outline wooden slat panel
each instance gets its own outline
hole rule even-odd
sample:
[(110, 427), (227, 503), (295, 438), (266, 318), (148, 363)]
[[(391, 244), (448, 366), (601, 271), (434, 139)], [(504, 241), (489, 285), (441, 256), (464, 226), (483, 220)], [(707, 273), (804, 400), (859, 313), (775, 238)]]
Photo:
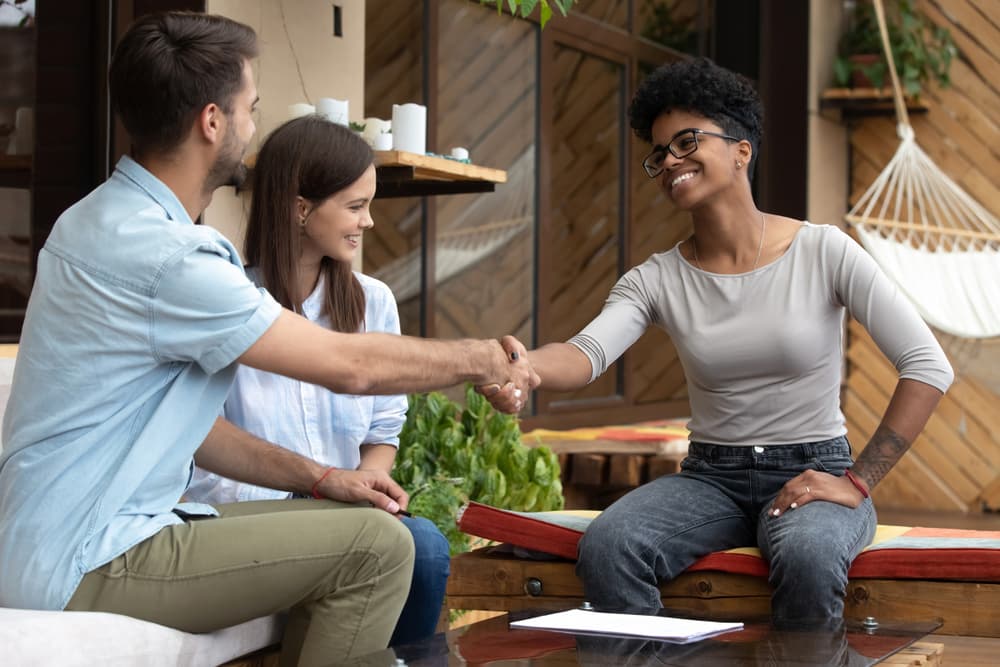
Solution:
[[(909, 116), (918, 141), (931, 159), (961, 187), (995, 215), (1000, 215), (1000, 192), (995, 177), (1000, 171), (1000, 132), (1000, 58), (994, 46), (1000, 38), (1000, 26), (993, 10), (995, 3), (982, 0), (924, 0), (919, 3), (934, 23), (949, 29), (962, 55), (951, 66), (951, 87), (943, 88), (931, 82), (922, 96), (928, 113)], [(909, 508), (981, 510), (983, 502), (996, 509), (1000, 503), (1000, 397), (972, 379), (959, 375), (912, 449), (873, 492), (880, 505)], [(856, 322), (850, 328), (849, 373), (843, 408), (854, 447), (862, 447), (876, 427), (882, 410), (896, 383), (895, 373)], [(893, 116), (862, 118), (851, 126), (851, 168), (850, 201), (855, 202), (882, 170), (898, 146)]]
[[(981, 486), (989, 483), (1000, 473), (989, 456), (981, 447), (973, 447), (963, 438), (955, 438), (955, 433), (950, 424), (935, 414), (931, 416), (923, 433), (931, 445), (946, 452), (949, 459), (976, 485)], [(897, 372), (878, 351), (869, 337), (859, 326), (852, 326), (852, 343), (849, 350), (849, 360), (857, 366), (872, 379), (873, 383), (881, 388), (886, 399), (890, 396), (896, 382)], [(941, 400), (945, 403), (951, 403), (953, 399), (949, 395)]]
[[(621, 242), (622, 214), (619, 131), (621, 124), (620, 89), (624, 81), (622, 66), (562, 44), (555, 44), (553, 60), (553, 124), (551, 182), (552, 211), (550, 227), (543, 241), (548, 248), (557, 248), (544, 270), (548, 271), (547, 293), (539, 295), (546, 303), (547, 312), (538, 332), (545, 340), (567, 340), (599, 312), (610, 289), (620, 274), (619, 249)], [(587, 387), (557, 399), (564, 404), (584, 398), (614, 397), (621, 394), (616, 372), (609, 372)]]

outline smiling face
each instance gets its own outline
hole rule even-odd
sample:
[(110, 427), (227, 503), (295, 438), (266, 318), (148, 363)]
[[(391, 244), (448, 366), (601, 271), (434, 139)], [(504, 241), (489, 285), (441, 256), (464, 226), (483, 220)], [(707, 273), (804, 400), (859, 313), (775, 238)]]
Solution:
[[(665, 146), (673, 142), (697, 140), (697, 149), (684, 157), (678, 158), (667, 152), (663, 160), (663, 172), (657, 178), (662, 188), (675, 204), (684, 209), (692, 209), (736, 184), (748, 184), (745, 171), (750, 155), (749, 142), (729, 140), (712, 135), (725, 134), (724, 130), (712, 121), (694, 113), (678, 110), (672, 110), (659, 115), (652, 125), (653, 145)], [(696, 139), (677, 137), (690, 129), (700, 130), (714, 134), (696, 134)], [(688, 150), (695, 146), (679, 146)]]
[(298, 201), (299, 210), (296, 221), (305, 216), (306, 224), (302, 229), (301, 248), (301, 263), (305, 266), (314, 266), (324, 257), (350, 263), (360, 247), (363, 231), (375, 226), (369, 210), (376, 188), (376, 171), (374, 165), (370, 165), (356, 181), (314, 206), (300, 197)]

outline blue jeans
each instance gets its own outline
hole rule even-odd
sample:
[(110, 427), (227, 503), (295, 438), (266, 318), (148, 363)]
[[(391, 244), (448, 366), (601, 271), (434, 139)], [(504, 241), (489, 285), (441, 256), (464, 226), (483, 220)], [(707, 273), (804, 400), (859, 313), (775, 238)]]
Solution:
[(390, 646), (405, 644), (424, 639), (434, 634), (442, 609), (450, 567), (449, 547), (447, 539), (431, 521), (425, 518), (413, 518), (401, 517), (401, 521), (411, 532), (415, 548), (415, 559), (410, 591), (390, 641)]
[(877, 518), (870, 498), (854, 509), (827, 501), (814, 501), (774, 518), (766, 510), (787, 481), (809, 468), (839, 476), (853, 464), (847, 438), (839, 437), (832, 440), (806, 444), (737, 447), (692, 443), (679, 473), (658, 478), (624, 496), (595, 519), (580, 542), (577, 575), (582, 579), (586, 598), (600, 610), (655, 614), (662, 606), (657, 582), (673, 579), (701, 557), (715, 551), (756, 545), (770, 566), (769, 580), (773, 587), (772, 616), (776, 619), (814, 619), (842, 617), (849, 567), (856, 556), (873, 540)]

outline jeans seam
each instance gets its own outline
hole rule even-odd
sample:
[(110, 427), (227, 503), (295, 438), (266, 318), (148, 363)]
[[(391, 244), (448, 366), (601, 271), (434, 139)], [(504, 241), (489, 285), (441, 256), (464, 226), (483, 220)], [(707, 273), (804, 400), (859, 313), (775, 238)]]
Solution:
[[(640, 554), (645, 561), (649, 562), (653, 556), (660, 556), (664, 551), (662, 547), (664, 543), (668, 542), (694, 529), (735, 518), (740, 519), (745, 518), (742, 513), (735, 513), (732, 514), (713, 517), (703, 522), (685, 524), (682, 529), (675, 531), (671, 534), (662, 536), (661, 539), (655, 542), (655, 546), (651, 545), (647, 553)], [(681, 573), (670, 573), (669, 576), (672, 579)], [(702, 555), (706, 555), (710, 552), (708, 552)]]
[[(862, 541), (866, 532), (865, 528), (867, 527), (870, 518), (873, 505), (870, 498), (865, 498), (862, 502), (862, 506), (866, 506), (867, 511), (862, 521), (858, 521), (859, 529), (852, 545), (851, 551), (860, 554), (860, 550), (867, 546), (861, 544)], [(852, 557), (852, 561), (856, 556)]]

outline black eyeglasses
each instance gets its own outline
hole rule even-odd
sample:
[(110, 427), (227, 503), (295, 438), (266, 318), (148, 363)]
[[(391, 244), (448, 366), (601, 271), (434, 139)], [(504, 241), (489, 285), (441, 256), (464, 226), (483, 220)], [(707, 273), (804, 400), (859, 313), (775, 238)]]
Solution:
[(741, 141), (741, 139), (728, 135), (694, 128), (688, 128), (676, 133), (666, 146), (654, 145), (652, 152), (643, 159), (642, 166), (650, 178), (654, 178), (660, 175), (664, 169), (664, 161), (668, 152), (677, 159), (684, 158), (698, 150), (698, 135), (705, 135), (712, 136), (735, 142)]

